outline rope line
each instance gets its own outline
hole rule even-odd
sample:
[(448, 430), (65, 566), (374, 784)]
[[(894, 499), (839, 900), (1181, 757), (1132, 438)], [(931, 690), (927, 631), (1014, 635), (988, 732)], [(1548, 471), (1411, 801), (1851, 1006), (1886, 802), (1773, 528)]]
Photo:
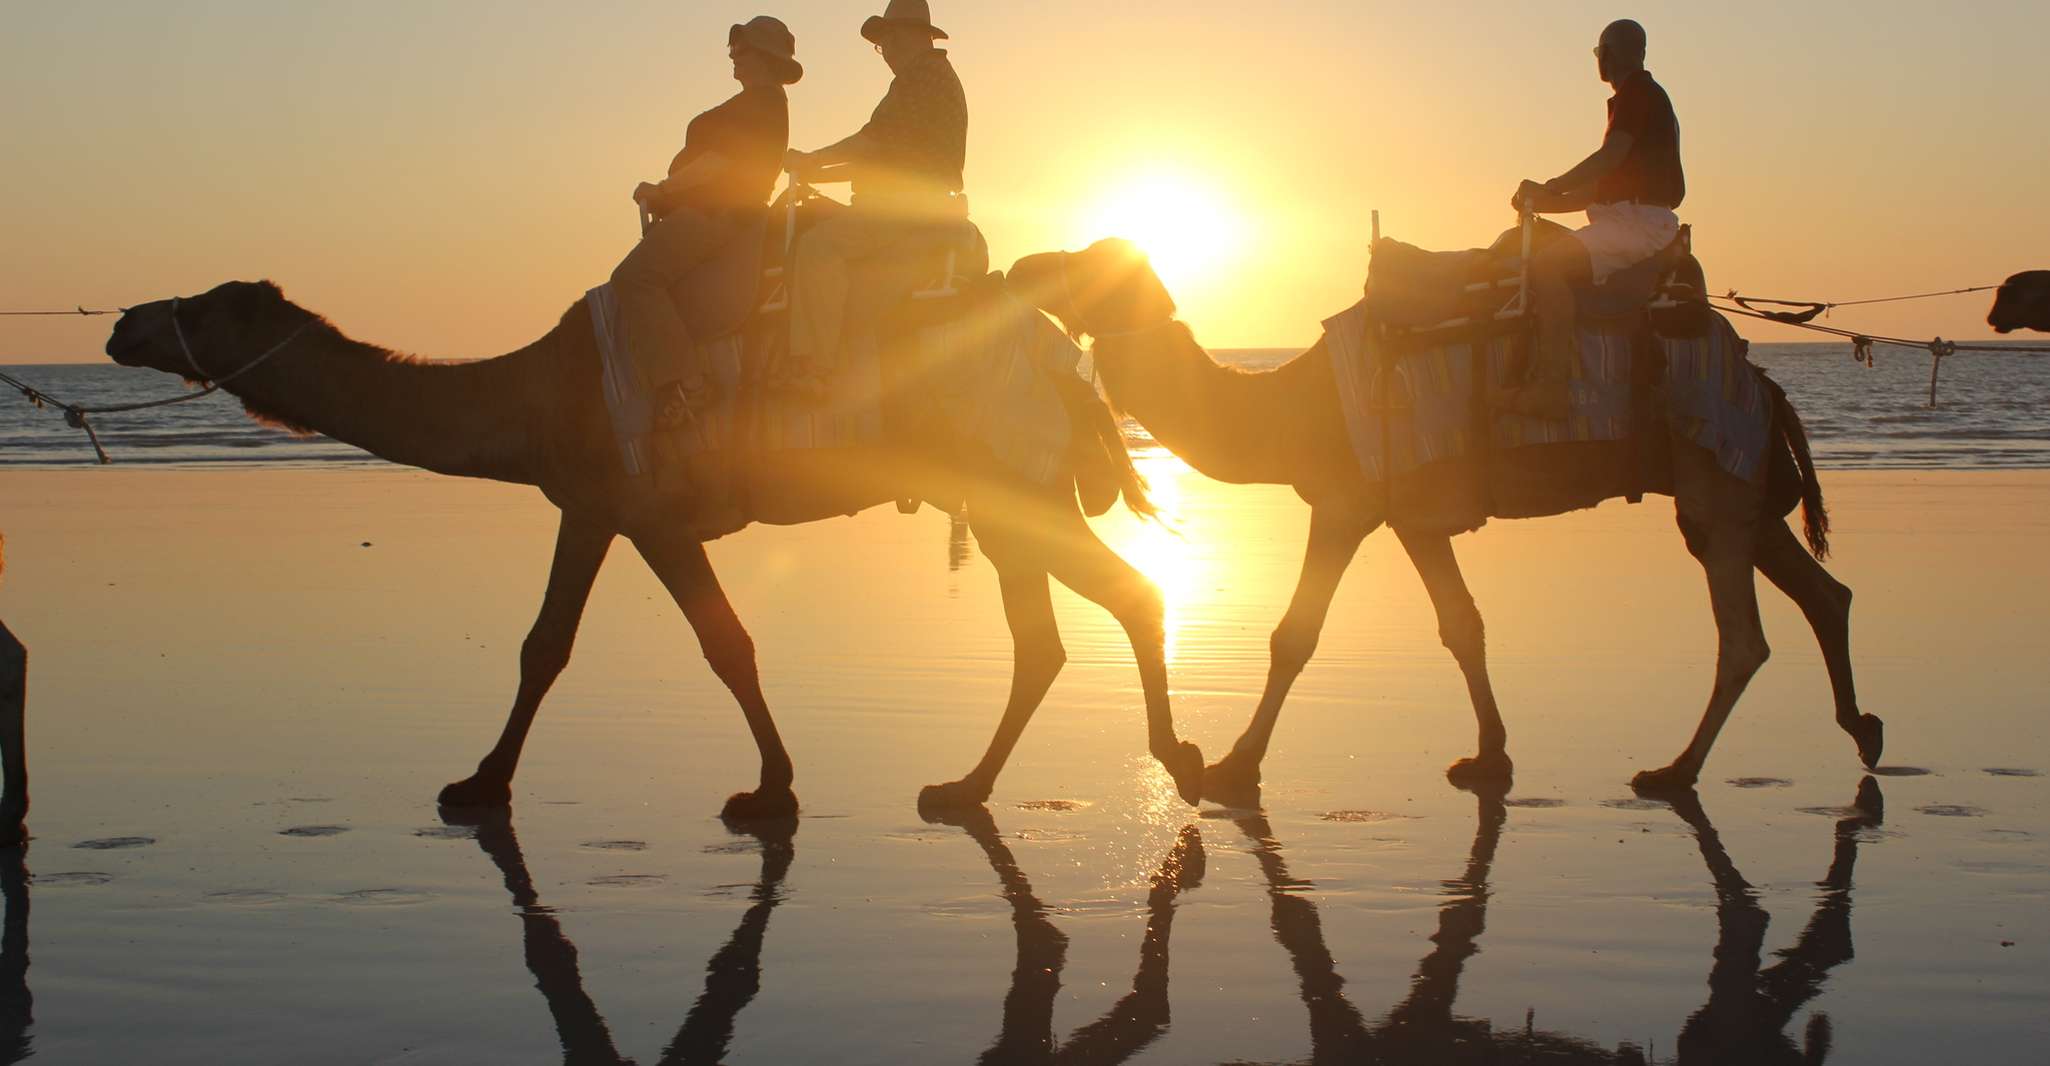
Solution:
[(1743, 304), (1767, 304), (1789, 307), (1818, 309), (1823, 312), (1840, 307), (1872, 305), (1991, 291), (2001, 288), (2001, 284), (1989, 284), (1948, 290), (1854, 300), (1823, 301), (1771, 299), (1753, 296), (1743, 296), (1733, 289), (1726, 293), (1724, 298)]
[(12, 310), (0, 311), (0, 317), (53, 316), (97, 316), (125, 313), (126, 308), (103, 309), (89, 309), (79, 306), (69, 310)]
[(1971, 344), (1948, 341), (1941, 338), (1921, 340), (1865, 333), (1802, 321), (1790, 321), (1771, 312), (1763, 312), (1744, 307), (1714, 303), (1710, 304), (1720, 311), (1793, 326), (1850, 340), (1859, 354), (1869, 354), (1870, 345), (1877, 344), (1934, 351), (1938, 346), (1948, 348), (1946, 353), (1963, 352), (2050, 354), (2050, 345)]

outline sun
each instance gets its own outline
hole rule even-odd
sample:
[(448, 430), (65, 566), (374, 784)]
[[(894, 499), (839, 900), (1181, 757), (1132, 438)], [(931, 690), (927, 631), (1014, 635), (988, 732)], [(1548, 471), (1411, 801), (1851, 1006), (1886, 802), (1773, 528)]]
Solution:
[(1210, 281), (1242, 246), (1246, 228), (1228, 198), (1199, 179), (1168, 170), (1150, 170), (1122, 179), (1088, 212), (1085, 232), (1089, 241), (1112, 236), (1129, 239), (1147, 253), (1157, 274), (1172, 290)]

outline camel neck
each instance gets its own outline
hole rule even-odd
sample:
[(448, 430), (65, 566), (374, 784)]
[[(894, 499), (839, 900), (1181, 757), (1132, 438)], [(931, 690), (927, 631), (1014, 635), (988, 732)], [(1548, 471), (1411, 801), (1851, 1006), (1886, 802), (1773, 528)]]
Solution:
[(1113, 404), (1139, 421), (1158, 440), (1202, 474), (1230, 483), (1292, 483), (1294, 471), (1286, 458), (1293, 424), (1299, 424), (1300, 414), (1291, 415), (1289, 393), (1274, 372), (1249, 372), (1218, 365), (1194, 340), (1186, 326), (1177, 323), (1155, 331), (1097, 340), (1094, 359)]
[(332, 328), (317, 325), (263, 366), (227, 386), (254, 416), (298, 430), (312, 431), (361, 448), (391, 462), (454, 475), (533, 484), (536, 410), (530, 410), (513, 365), (533, 350), (550, 344), (553, 333), (518, 353), (475, 362), (421, 361), (348, 339)]

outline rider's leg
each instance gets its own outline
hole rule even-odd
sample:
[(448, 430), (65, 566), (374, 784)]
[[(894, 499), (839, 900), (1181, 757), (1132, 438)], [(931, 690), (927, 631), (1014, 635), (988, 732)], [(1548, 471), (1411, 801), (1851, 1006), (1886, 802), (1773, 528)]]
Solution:
[(687, 415), (688, 408), (710, 400), (709, 383), (690, 331), (678, 313), (673, 297), (674, 286), (717, 254), (731, 236), (726, 227), (696, 212), (681, 208), (654, 225), (614, 271), (611, 280), (621, 309), (629, 350), (654, 394), (658, 425), (672, 428)]
[(891, 239), (889, 224), (872, 213), (856, 209), (827, 218), (812, 226), (796, 244), (790, 290), (790, 373), (786, 376), (798, 379), (824, 379), (837, 366), (846, 323), (853, 262), (884, 251)]

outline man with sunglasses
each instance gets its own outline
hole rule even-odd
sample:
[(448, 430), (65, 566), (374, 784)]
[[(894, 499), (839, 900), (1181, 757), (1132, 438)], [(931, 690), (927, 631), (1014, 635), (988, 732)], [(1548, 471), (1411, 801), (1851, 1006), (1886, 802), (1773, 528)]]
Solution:
[[(850, 264), (901, 251), (936, 223), (965, 218), (963, 191), (968, 114), (964, 91), (945, 50), (934, 45), (948, 35), (934, 26), (926, 0), (890, 0), (883, 15), (868, 18), (860, 29), (895, 74), (885, 96), (861, 131), (815, 152), (789, 151), (784, 166), (800, 181), (851, 180), (851, 210), (819, 220), (796, 244), (791, 282), (789, 383), (812, 393), (828, 387), (842, 344), (851, 286)], [(820, 173), (828, 167), (842, 167), (845, 177)]]
[(1615, 89), (1608, 103), (1608, 125), (1601, 147), (1567, 172), (1547, 182), (1522, 181), (1511, 202), (1543, 214), (1586, 210), (1589, 223), (1566, 238), (1550, 241), (1532, 256), (1531, 281), (1539, 327), (1534, 371), (1525, 385), (1501, 402), (1523, 413), (1554, 418), (1567, 417), (1573, 364), (1579, 359), (1573, 286), (1604, 283), (1615, 272), (1655, 256), (1678, 236), (1676, 211), (1686, 192), (1679, 150), (1679, 126), (1668, 95), (1645, 68), (1646, 30), (1633, 20), (1618, 20), (1605, 27), (1594, 50), (1601, 79)]

